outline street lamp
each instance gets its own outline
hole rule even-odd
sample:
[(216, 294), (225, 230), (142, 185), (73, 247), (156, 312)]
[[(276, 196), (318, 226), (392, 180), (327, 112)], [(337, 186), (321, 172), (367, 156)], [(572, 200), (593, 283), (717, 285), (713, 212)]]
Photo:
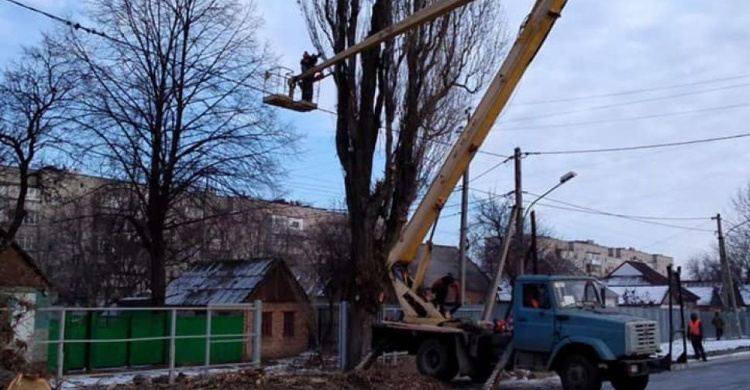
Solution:
[(577, 172), (569, 171), (560, 177), (559, 182), (554, 186), (537, 198), (527, 207), (523, 217), (524, 221), (534, 205), (540, 200), (564, 184), (572, 179), (577, 176)]

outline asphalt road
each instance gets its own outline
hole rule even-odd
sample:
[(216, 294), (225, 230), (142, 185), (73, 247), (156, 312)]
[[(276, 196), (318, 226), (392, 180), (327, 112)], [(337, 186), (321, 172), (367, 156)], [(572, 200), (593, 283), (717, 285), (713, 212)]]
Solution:
[[(697, 362), (691, 361), (688, 369), (651, 375), (648, 389), (660, 390), (664, 389), (687, 390), (743, 390), (750, 389), (750, 354), (739, 356), (715, 357), (707, 362)], [(500, 389), (561, 389), (559, 378), (555, 377), (544, 380), (516, 381), (501, 382)], [(613, 390), (611, 384), (607, 383), (603, 386), (603, 390)]]
[[(688, 369), (680, 371), (674, 371), (655, 375), (651, 377), (648, 389), (708, 390), (741, 390), (750, 389), (750, 371), (748, 367), (750, 360), (750, 355), (743, 356), (715, 357), (707, 362), (691, 362)], [(606, 385), (604, 389), (611, 390), (612, 386)]]

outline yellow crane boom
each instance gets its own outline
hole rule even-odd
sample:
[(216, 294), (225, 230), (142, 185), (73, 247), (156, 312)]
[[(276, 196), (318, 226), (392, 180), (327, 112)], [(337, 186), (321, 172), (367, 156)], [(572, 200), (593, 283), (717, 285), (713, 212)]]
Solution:
[(297, 79), (314, 75), (340, 62), (365, 50), (381, 43), (386, 40), (390, 39), (418, 26), (431, 21), (455, 9), (474, 1), (475, 0), (440, 0), (416, 12), (400, 22), (384, 29), (368, 37), (361, 42), (349, 47), (327, 60), (302, 74), (293, 78)]
[(408, 281), (406, 267), (414, 261), (418, 248), (431, 227), (436, 221), (441, 210), (460, 178), (486, 137), (533, 59), (544, 42), (568, 0), (537, 0), (531, 12), (524, 23), (515, 42), (467, 125), (456, 142), (411, 219), (404, 228), (398, 241), (388, 254), (387, 265), (393, 286), (405, 315), (405, 321), (416, 323), (438, 323), (447, 319), (443, 315), (416, 293), (429, 262), (428, 255), (421, 261), (417, 275), (417, 279), (412, 282)]

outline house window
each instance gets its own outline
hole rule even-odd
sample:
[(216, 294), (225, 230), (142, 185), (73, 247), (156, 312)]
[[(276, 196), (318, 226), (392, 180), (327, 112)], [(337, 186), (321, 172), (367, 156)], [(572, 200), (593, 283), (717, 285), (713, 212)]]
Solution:
[(263, 337), (272, 337), (273, 319), (273, 312), (263, 312), (262, 315), (261, 333)]
[(284, 323), (283, 325), (284, 337), (295, 337), (295, 312), (291, 311), (284, 311)]

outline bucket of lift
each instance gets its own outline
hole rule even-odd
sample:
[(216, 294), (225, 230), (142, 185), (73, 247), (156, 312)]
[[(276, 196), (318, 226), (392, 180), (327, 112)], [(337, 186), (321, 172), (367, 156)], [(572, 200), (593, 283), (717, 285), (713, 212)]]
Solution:
[(275, 67), (266, 72), (264, 78), (264, 89), (268, 94), (264, 96), (263, 102), (270, 105), (300, 112), (308, 112), (317, 109), (317, 103), (319, 92), (319, 83), (314, 84), (315, 89), (312, 101), (300, 100), (295, 100), (295, 92), (297, 89), (297, 81), (294, 76), (294, 72), (290, 69), (282, 67)]

